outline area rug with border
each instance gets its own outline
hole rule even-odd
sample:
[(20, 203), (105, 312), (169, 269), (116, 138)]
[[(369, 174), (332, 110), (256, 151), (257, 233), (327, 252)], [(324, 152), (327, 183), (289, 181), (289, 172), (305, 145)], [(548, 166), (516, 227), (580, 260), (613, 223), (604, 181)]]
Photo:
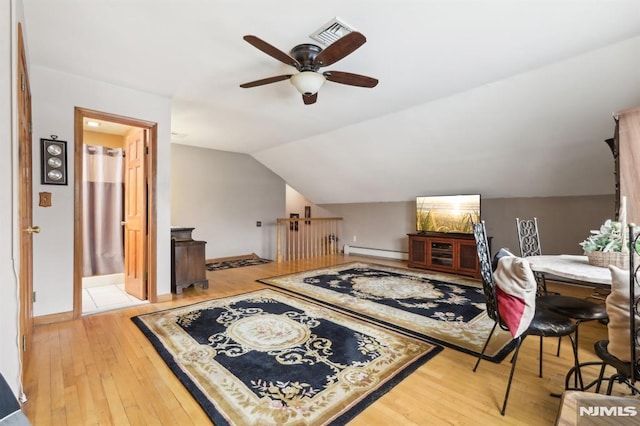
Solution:
[(442, 347), (331, 308), (275, 289), (264, 289), (251, 292), (136, 316), (131, 319), (150, 341), (168, 366), (195, 398), (216, 425), (343, 425), (440, 351)]
[[(486, 306), (481, 281), (429, 271), (421, 271), (363, 262), (352, 262), (308, 271), (257, 280), (263, 283), (307, 297), (319, 302), (337, 306), (351, 313), (444, 345), (468, 353), (478, 356), (494, 324), (486, 313)], [(510, 333), (497, 328), (485, 353), (485, 359), (499, 363), (514, 347)]]

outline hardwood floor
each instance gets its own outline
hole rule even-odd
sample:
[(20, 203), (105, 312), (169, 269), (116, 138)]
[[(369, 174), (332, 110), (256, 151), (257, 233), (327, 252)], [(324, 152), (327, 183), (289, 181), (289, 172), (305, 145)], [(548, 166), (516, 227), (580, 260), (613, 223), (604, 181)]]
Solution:
[[(263, 288), (256, 279), (357, 260), (406, 267), (406, 262), (364, 257), (338, 255), (301, 261), (266, 264), (206, 273), (210, 283), (208, 290), (189, 288), (180, 296), (174, 296), (172, 301), (135, 307), (83, 317), (77, 320), (39, 326), (34, 331), (33, 354), (26, 368), (25, 391), (28, 399), (22, 409), (34, 425), (192, 425), (211, 424), (200, 407), (165, 364), (148, 341), (129, 318), (135, 315)], [(505, 417), (499, 414), (510, 368), (509, 358), (499, 364), (483, 361), (476, 372), (472, 372), (476, 357), (447, 348), (408, 377), (357, 416), (350, 425), (463, 425), (508, 424), (547, 425), (553, 424), (561, 400), (549, 395), (563, 391), (565, 373), (573, 363), (569, 340), (563, 340), (560, 357), (556, 357), (557, 339), (545, 339), (543, 368), (544, 378), (537, 377), (539, 338), (527, 338), (521, 350)], [(606, 326), (593, 322), (581, 324), (580, 341), (580, 357), (582, 361), (596, 358), (592, 350), (594, 341), (607, 337)], [(588, 296), (592, 290), (573, 286), (556, 286), (562, 293)]]

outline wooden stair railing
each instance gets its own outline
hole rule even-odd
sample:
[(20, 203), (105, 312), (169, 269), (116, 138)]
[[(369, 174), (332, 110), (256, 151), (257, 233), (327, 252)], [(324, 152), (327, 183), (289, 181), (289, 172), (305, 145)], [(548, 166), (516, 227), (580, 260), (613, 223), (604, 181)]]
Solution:
[(277, 218), (277, 250), (276, 261), (281, 262), (291, 260), (305, 259), (320, 256), (335, 254), (340, 252), (339, 245), (341, 238), (341, 234), (342, 218), (294, 218)]

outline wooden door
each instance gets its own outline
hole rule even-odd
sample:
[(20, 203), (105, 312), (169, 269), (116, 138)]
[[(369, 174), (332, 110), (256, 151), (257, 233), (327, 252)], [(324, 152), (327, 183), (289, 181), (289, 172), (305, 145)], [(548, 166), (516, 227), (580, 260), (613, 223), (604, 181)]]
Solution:
[(23, 42), (21, 24), (18, 28), (18, 100), (19, 163), (18, 168), (20, 172), (19, 181), (19, 207), (20, 247), (20, 268), (19, 272), (20, 300), (20, 331), (22, 351), (21, 356), (22, 364), (25, 365), (29, 357), (33, 324), (33, 259), (32, 244), (33, 233), (39, 232), (39, 228), (32, 225), (32, 148), (31, 125), (31, 97), (27, 67), (26, 55)]
[(427, 255), (428, 239), (424, 237), (409, 235), (409, 251), (408, 262), (409, 266), (426, 267), (427, 265)]
[(147, 192), (146, 187), (145, 160), (147, 135), (147, 131), (141, 129), (126, 137), (125, 144), (125, 201), (124, 205), (125, 213), (124, 225), (125, 229), (124, 247), (125, 253), (124, 259), (125, 265), (125, 292), (143, 300), (147, 298), (146, 272), (146, 236), (147, 232), (146, 221)]
[(477, 249), (475, 241), (469, 240), (470, 241), (460, 240), (457, 244), (457, 263), (458, 261), (457, 269), (463, 273), (467, 273), (479, 278), (479, 267)]

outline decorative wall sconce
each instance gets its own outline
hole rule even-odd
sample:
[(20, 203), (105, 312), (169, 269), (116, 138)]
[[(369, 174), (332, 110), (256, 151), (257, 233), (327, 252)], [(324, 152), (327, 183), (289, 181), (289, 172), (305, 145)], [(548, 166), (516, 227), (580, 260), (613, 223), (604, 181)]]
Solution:
[(66, 141), (58, 141), (56, 135), (51, 135), (51, 139), (41, 139), (41, 184), (67, 185), (67, 164)]
[(40, 192), (39, 195), (39, 206), (42, 207), (51, 207), (52, 205), (52, 194), (49, 192)]

